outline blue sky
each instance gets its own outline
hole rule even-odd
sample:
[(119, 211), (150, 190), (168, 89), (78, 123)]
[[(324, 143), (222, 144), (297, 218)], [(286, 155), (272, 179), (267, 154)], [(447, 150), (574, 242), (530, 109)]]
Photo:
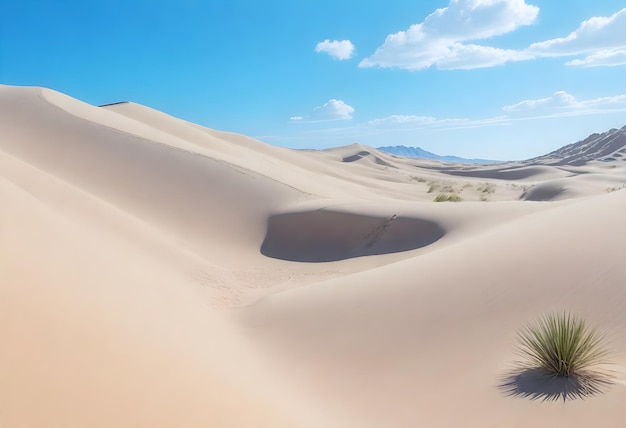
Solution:
[(498, 159), (522, 159), (539, 155), (598, 132), (626, 125), (626, 1), (470, 0), (367, 2), (352, 0), (295, 1), (291, 0), (166, 1), (152, 0), (63, 1), (7, 0), (0, 2), (0, 80), (1, 84), (46, 86), (95, 105), (125, 100), (137, 102), (212, 128), (242, 133), (272, 144), (296, 148), (321, 148), (356, 143), (375, 146), (403, 144), (420, 147), (441, 154)]

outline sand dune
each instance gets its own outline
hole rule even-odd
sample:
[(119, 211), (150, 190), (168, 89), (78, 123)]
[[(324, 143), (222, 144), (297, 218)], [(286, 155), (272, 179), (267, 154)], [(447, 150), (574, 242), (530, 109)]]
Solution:
[[(626, 391), (626, 271), (622, 251), (626, 236), (623, 216), (626, 200), (625, 129), (600, 134), (530, 161), (477, 166), (395, 157), (359, 144), (314, 152), (273, 147), (251, 138), (203, 127), (132, 102), (95, 107), (49, 89), (0, 86), (0, 383), (0, 427), (170, 427), (347, 427), (624, 426)], [(574, 310), (608, 332), (612, 352), (611, 380), (597, 395), (554, 402), (557, 393), (534, 379), (513, 374), (515, 330), (545, 310)], [(461, 202), (432, 202), (454, 194)]]
[[(3, 178), (0, 182), (0, 194), (3, 200), (1, 237), (0, 338), (0, 422), (7, 427), (211, 426), (294, 426), (289, 407), (283, 408), (283, 398), (272, 398), (275, 378), (268, 374), (266, 379), (256, 377), (269, 371), (266, 366), (255, 367), (249, 347), (238, 340), (233, 328), (199, 299), (188, 279), (168, 266), (168, 259), (159, 256), (154, 246), (164, 243), (156, 237), (144, 238), (144, 246), (137, 243), (142, 234), (135, 230), (132, 239), (113, 226), (124, 219), (108, 206), (84, 200), (85, 195), (41, 172), (2, 157), (2, 170), (16, 173), (16, 185)], [(84, 211), (97, 208), (100, 218), (86, 217)], [(55, 194), (42, 200), (30, 194), (42, 192)]]
[(522, 218), (452, 246), (370, 271), (269, 296), (243, 312), (244, 321), (265, 332), (258, 340), (267, 344), (285, 369), (298, 377), (337, 411), (343, 410), (356, 420), (355, 426), (551, 426), (556, 425), (581, 426), (592, 421), (599, 426), (621, 426), (626, 389), (621, 385), (615, 385), (601, 397), (563, 404), (545, 404), (503, 396), (497, 384), (516, 357), (512, 351), (515, 330), (523, 320), (552, 309), (571, 309), (584, 314), (610, 332), (618, 370), (624, 375), (626, 347), (624, 343), (626, 276), (622, 254), (612, 245), (626, 239), (626, 230), (616, 227), (626, 202), (626, 192), (618, 193), (559, 207)]

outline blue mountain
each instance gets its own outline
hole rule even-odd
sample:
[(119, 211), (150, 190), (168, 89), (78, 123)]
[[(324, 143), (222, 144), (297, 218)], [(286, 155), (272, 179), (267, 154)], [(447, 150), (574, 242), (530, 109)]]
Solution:
[(478, 159), (469, 159), (456, 156), (444, 156), (433, 153), (418, 147), (411, 147), (401, 145), (397, 146), (387, 146), (377, 147), (377, 150), (387, 153), (399, 156), (436, 160), (446, 162), (474, 163), (477, 164), (486, 164), (500, 162), (496, 160)]

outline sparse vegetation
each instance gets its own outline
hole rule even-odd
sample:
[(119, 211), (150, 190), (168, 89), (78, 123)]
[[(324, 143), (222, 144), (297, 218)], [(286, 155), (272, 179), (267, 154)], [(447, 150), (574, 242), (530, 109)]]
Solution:
[(529, 190), (527, 189), (531, 186), (527, 185), (520, 185), (513, 183), (512, 184), (508, 184), (512, 189), (524, 191)]
[(443, 193), (443, 194), (436, 195), (438, 196), (434, 199), (434, 202), (459, 202), (462, 200), (460, 196), (456, 194), (447, 194)]
[(479, 192), (479, 199), (482, 201), (488, 201), (491, 194), (495, 193), (495, 184), (489, 183), (482, 183), (477, 187), (477, 191)]
[(432, 181), (428, 181), (429, 188), (427, 192), (428, 193), (432, 193), (436, 191), (443, 192), (452, 193), (456, 192), (456, 190), (453, 186), (453, 185), (448, 183), (442, 182)]
[(605, 362), (608, 355), (603, 345), (604, 337), (596, 330), (592, 328), (582, 319), (566, 312), (548, 314), (529, 324), (518, 333), (517, 351), (528, 360), (529, 366), (540, 369), (553, 376), (560, 377), (568, 377), (574, 375), (580, 375), (586, 369), (594, 365)]
[(615, 192), (616, 191), (620, 190), (624, 188), (626, 188), (626, 185), (621, 185), (623, 186), (616, 186), (610, 187), (606, 189), (607, 193)]
[(413, 175), (409, 177), (411, 181), (415, 181), (419, 183), (424, 183), (428, 181), (425, 178)]
[(480, 184), (477, 188), (478, 191), (487, 194), (491, 194), (495, 192), (495, 185), (491, 183), (482, 183), (484, 184)]
[(453, 183), (448, 182), (440, 180), (429, 180), (423, 177), (415, 175), (409, 175), (409, 181), (414, 181), (420, 183), (424, 183), (428, 186), (427, 193), (439, 192), (456, 193), (456, 190)]

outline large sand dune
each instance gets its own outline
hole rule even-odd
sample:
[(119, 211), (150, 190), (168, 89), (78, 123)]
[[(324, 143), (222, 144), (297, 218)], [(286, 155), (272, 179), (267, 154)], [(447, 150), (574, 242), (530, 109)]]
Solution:
[[(400, 158), (359, 144), (321, 151), (297, 151), (268, 145), (244, 136), (208, 129), (131, 102), (96, 107), (47, 89), (0, 85), (0, 427), (467, 427), (512, 426), (624, 427), (626, 416), (626, 271), (623, 248), (626, 241), (626, 159), (623, 155), (626, 129), (608, 131), (531, 161), (479, 166)], [(610, 381), (593, 396), (561, 396), (559, 388), (513, 372), (515, 331), (547, 310), (573, 310), (608, 332), (612, 358)], [(462, 202), (433, 203), (434, 198), (456, 195)]]

